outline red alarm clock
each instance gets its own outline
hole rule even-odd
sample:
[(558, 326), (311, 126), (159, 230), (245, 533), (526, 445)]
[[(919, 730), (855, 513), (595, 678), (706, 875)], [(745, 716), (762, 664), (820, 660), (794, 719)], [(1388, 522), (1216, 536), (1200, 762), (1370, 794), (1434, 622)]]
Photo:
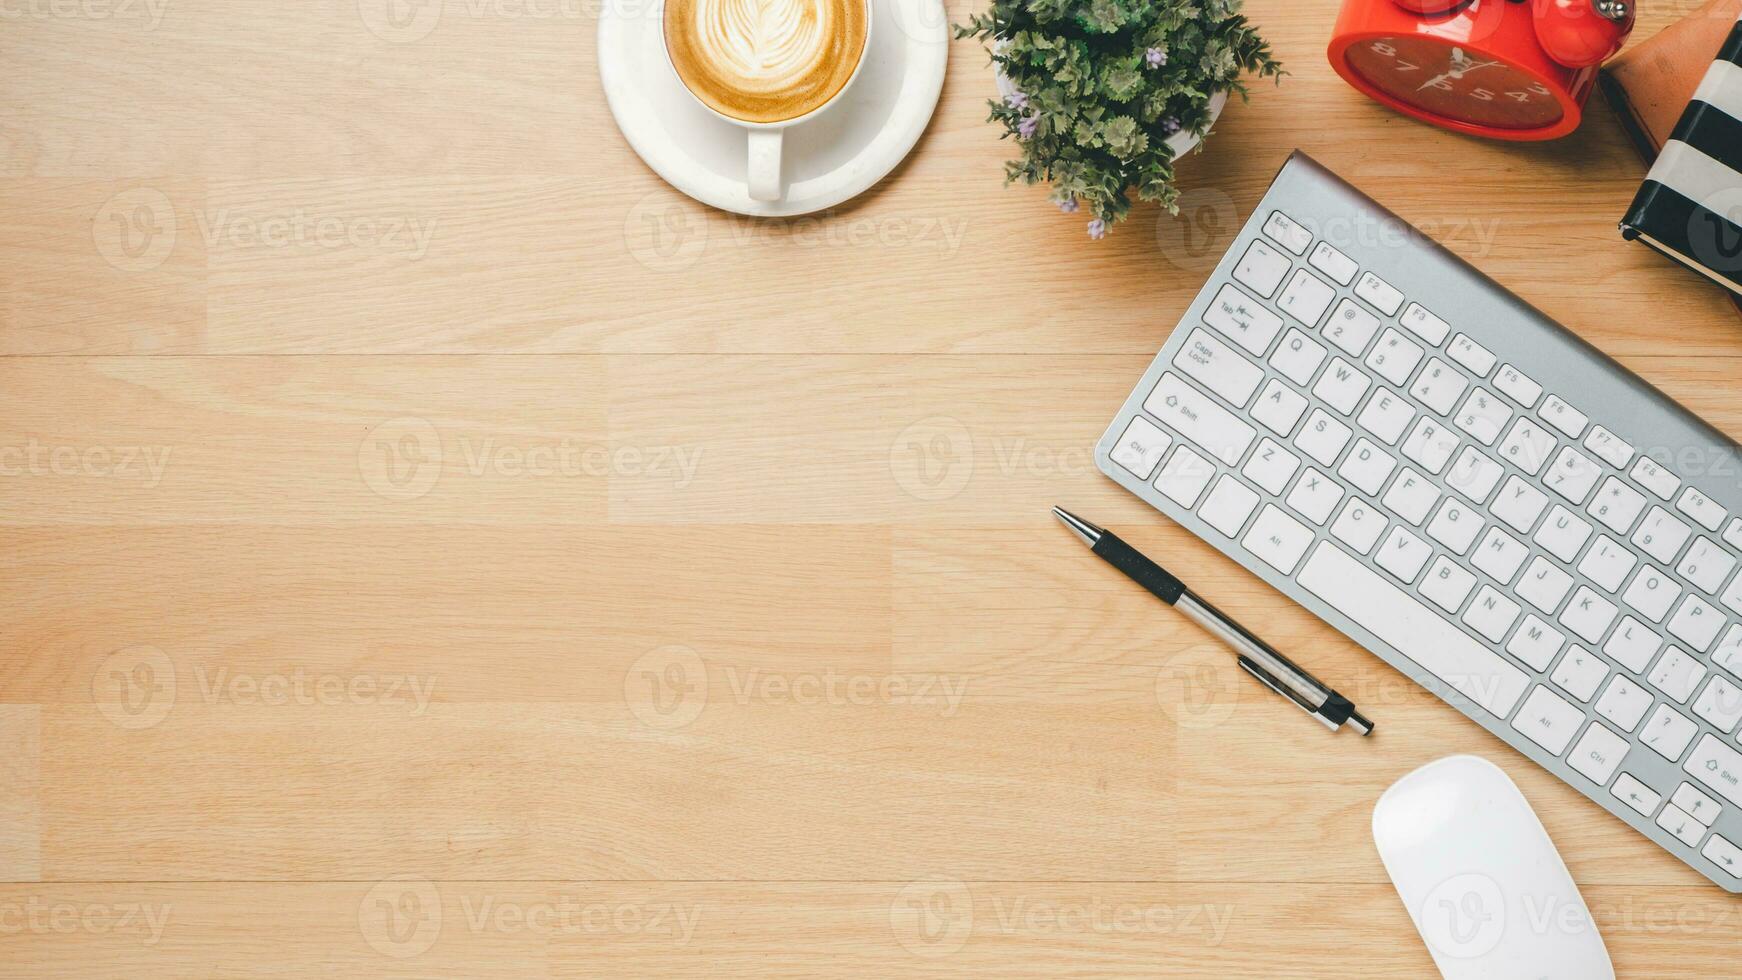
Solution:
[(1567, 135), (1579, 126), (1584, 105), (1596, 83), (1597, 65), (1620, 50), (1632, 28), (1636, 12), (1630, 0), (1345, 0), (1327, 53), (1334, 68), (1345, 80), (1375, 100), (1414, 117), (1458, 132), (1509, 140), (1545, 140)]

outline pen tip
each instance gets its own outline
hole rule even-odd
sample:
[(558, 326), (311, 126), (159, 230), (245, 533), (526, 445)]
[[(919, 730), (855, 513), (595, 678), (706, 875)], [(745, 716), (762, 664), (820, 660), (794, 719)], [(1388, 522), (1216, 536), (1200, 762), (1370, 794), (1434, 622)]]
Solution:
[(1103, 533), (1102, 529), (1055, 505), (1052, 509), (1055, 516), (1081, 538), (1084, 542), (1092, 547), (1097, 543)]

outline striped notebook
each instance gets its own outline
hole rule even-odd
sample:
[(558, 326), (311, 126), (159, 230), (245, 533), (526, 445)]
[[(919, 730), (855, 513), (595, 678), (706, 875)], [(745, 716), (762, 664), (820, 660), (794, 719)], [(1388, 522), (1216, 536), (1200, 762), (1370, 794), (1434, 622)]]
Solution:
[(1737, 293), (1742, 293), (1742, 21), (1738, 21), (1660, 154), (1620, 227), (1628, 240), (1637, 239), (1698, 270)]

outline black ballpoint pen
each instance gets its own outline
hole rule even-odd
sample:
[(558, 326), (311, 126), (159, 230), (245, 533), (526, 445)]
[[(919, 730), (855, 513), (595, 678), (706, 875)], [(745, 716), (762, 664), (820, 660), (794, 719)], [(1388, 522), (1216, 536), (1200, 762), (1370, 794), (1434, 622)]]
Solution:
[(1179, 580), (1112, 533), (1055, 506), (1052, 511), (1099, 557), (1235, 649), (1239, 666), (1272, 690), (1287, 698), (1334, 731), (1346, 724), (1363, 736), (1371, 734), (1374, 724), (1357, 712), (1353, 704), (1186, 588)]

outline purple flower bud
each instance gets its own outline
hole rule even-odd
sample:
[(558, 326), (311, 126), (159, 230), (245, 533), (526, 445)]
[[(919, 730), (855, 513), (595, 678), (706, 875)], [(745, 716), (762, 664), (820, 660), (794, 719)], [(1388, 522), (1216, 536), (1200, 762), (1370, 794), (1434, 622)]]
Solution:
[(1162, 119), (1161, 123), (1164, 134), (1170, 136), (1178, 132), (1183, 127), (1181, 122), (1177, 117), (1169, 116)]
[(1025, 116), (1020, 121), (1018, 125), (1019, 136), (1025, 139), (1033, 137), (1039, 126), (1041, 119), (1037, 116)]
[(1099, 240), (1104, 238), (1107, 233), (1107, 224), (1103, 219), (1097, 218), (1089, 222), (1087, 228), (1089, 237), (1094, 240)]
[(1149, 67), (1156, 68), (1166, 65), (1168, 60), (1166, 54), (1162, 49), (1151, 47), (1146, 52), (1146, 60)]
[(1076, 213), (1079, 209), (1079, 203), (1077, 199), (1073, 197), (1068, 199), (1058, 202), (1058, 206), (1061, 212), (1066, 213)]
[(1023, 92), (1012, 92), (1005, 99), (1007, 105), (1011, 108), (1020, 110), (1026, 108), (1028, 104), (1028, 97)]

